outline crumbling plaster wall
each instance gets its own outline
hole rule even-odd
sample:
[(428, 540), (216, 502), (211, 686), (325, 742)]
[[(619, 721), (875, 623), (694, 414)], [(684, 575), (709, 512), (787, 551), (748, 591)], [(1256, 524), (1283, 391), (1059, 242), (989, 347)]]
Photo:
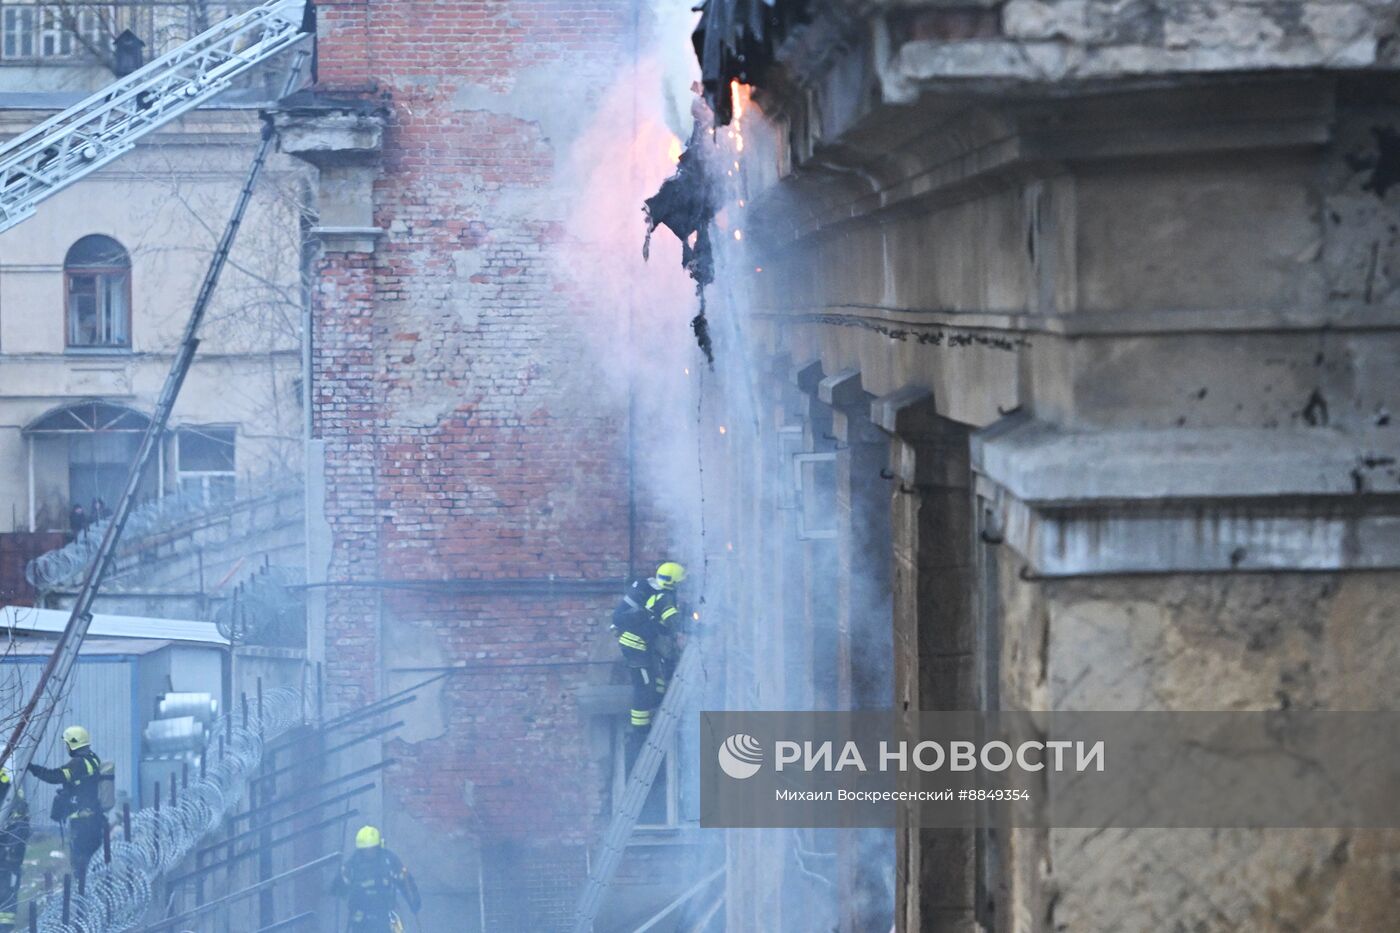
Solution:
[[(1004, 705), (1032, 709), (1130, 710), (1394, 709), (1400, 701), (1390, 671), (1396, 661), (1396, 574), (1336, 575), (1331, 574), (1171, 576), (1125, 579), (1025, 580), (1020, 556), (1001, 548), (999, 594), (1004, 616), (1001, 664)], [(1006, 878), (1013, 891), (1013, 929), (1248, 929), (1335, 931), (1385, 928), (1397, 894), (1400, 835), (1380, 830), (1108, 830), (1011, 831), (1007, 845)]]
[[(896, 610), (896, 649), (956, 632), (971, 612), (1000, 638), (993, 671), (1001, 707), (1031, 709), (1389, 708), (1396, 698), (1383, 673), (1399, 648), (1388, 598), (1395, 572), (1295, 573), (1329, 546), (1309, 532), (1290, 538), (1275, 575), (1229, 572), (1255, 553), (1241, 546), (1216, 574), (1193, 573), (1180, 558), (1207, 538), (1233, 535), (1275, 509), (1317, 530), (1337, 515), (1389, 510), (1396, 485), (1397, 330), (1396, 149), (1400, 104), (1391, 75), (1395, 3), (1010, 3), (888, 2), (868, 18), (829, 16), (780, 51), (785, 75), (759, 91), (777, 138), (752, 174), (755, 340), (768, 353), (829, 372), (856, 371), (872, 396), (928, 389), (941, 417), (975, 428), (974, 447), (1029, 422), (1073, 435), (1060, 483), (1041, 500), (1003, 511), (1005, 480), (974, 453), (978, 518), (989, 541), (1002, 540), (1011, 517), (1032, 527), (1052, 513), (1081, 516), (1101, 553), (1049, 580), (1036, 561), (1076, 550), (1048, 526), (1005, 545), (973, 544), (966, 527), (925, 528), (935, 554), (982, 549), (998, 572), (967, 607), (946, 596)], [(994, 925), (997, 930), (1237, 929), (1338, 930), (1387, 927), (1400, 839), (1380, 832), (1017, 831), (1003, 832)], [(968, 897), (973, 848), (909, 830), (901, 835), (901, 929), (963, 929), (978, 909)], [(1088, 566), (1121, 539), (1099, 534), (1120, 521), (1146, 550), (1132, 577)], [(1394, 567), (1395, 553), (1377, 539), (1352, 536), (1338, 551), (1345, 567)], [(929, 697), (974, 695), (970, 666), (945, 667)], [(900, 565), (917, 565), (923, 543), (898, 519), (893, 528)], [(1228, 450), (1198, 473), (1181, 469), (1206, 449)], [(1025, 474), (1045, 473), (1030, 444), (1018, 451)]]
[[(962, 9), (949, 10), (941, 3), (909, 4), (901, 1), (883, 4), (894, 11), (880, 34), (894, 40), (883, 54), (882, 86), (888, 101), (907, 101), (917, 94), (919, 83), (981, 77), (1005, 80), (1066, 80), (1189, 72), (1220, 72), (1267, 68), (1363, 68), (1394, 64), (1397, 21), (1394, 4), (1383, 0), (1285, 0), (1266, 4), (1243, 0), (1192, 0), (1188, 2), (1132, 2), (1128, 0), (1009, 0), (996, 11), (991, 3), (960, 4)], [(981, 17), (967, 17), (968, 9), (986, 9)]]

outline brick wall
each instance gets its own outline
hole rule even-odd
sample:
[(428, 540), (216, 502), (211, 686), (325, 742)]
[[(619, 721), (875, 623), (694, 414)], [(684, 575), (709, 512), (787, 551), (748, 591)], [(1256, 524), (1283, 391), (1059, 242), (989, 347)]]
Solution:
[(0, 605), (32, 605), (36, 594), (25, 578), (25, 567), (29, 561), (45, 553), (63, 547), (66, 537), (63, 533), (43, 532), (34, 533), (17, 532), (0, 534)]
[[(374, 192), (374, 224), (384, 231), (373, 254), (323, 252), (314, 293), (314, 431), (325, 441), (327, 516), (333, 537), (332, 580), (391, 581), (389, 586), (332, 589), (326, 607), (327, 698), (342, 707), (372, 698), (404, 670), (466, 665), (442, 691), (443, 730), (429, 741), (397, 741), (385, 805), (448, 835), (583, 842), (596, 814), (603, 777), (591, 763), (573, 689), (601, 673), (589, 660), (614, 597), (611, 585), (629, 570), (626, 409), (592, 391), (598, 377), (579, 347), (580, 292), (555, 262), (564, 229), (556, 194), (565, 148), (632, 47), (634, 0), (463, 0), (358, 2), (323, 0), (319, 4), (319, 91), (358, 94), (386, 107), (390, 115)], [(503, 581), (492, 587), (405, 587), (405, 581)], [(552, 593), (522, 581), (552, 576), (567, 583)], [(550, 89), (571, 105), (551, 112)], [(402, 659), (410, 640), (418, 667)]]

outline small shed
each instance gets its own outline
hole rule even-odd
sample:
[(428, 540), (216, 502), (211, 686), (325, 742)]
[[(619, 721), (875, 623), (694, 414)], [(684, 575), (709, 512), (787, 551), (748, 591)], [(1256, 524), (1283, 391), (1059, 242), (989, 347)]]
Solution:
[[(106, 761), (115, 762), (118, 798), (137, 808), (152, 803), (154, 783), (169, 774), (169, 761), (148, 761), (141, 739), (146, 725), (158, 716), (158, 699), (169, 692), (208, 693), (214, 698), (222, 697), (227, 645), (211, 623), (96, 614), (80, 652), (65, 705), (54, 718), (37, 760), (52, 765), (67, 759), (60, 735), (67, 724), (81, 724), (91, 732), (94, 751)], [(0, 619), (0, 698), (19, 705), (32, 691), (68, 617), (67, 611), (3, 606)], [(25, 785), (36, 821), (46, 824), (54, 789), (28, 778)]]

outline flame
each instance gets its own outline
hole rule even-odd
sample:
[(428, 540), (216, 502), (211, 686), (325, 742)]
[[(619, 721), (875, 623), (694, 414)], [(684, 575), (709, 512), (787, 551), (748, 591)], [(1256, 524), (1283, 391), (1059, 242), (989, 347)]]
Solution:
[(731, 83), (731, 103), (734, 120), (738, 120), (742, 118), (747, 104), (751, 98), (752, 88), (734, 79)]
[(700, 619), (700, 614), (697, 610), (692, 613), (692, 618), (697, 621)]
[[(751, 99), (752, 88), (740, 82), (736, 79), (731, 81), (731, 107), (732, 113), (731, 128), (728, 135), (733, 144), (735, 152), (741, 154), (745, 149), (745, 141), (742, 124), (743, 119)], [(734, 165), (734, 170), (739, 171), (739, 165), (737, 160)]]
[(668, 145), (668, 156), (671, 163), (676, 165), (680, 160), (683, 149), (681, 140), (677, 136), (672, 136)]
[(743, 235), (742, 230), (736, 229), (734, 232), (734, 238), (736, 241), (740, 241), (743, 239)]
[(727, 429), (724, 425), (720, 425), (718, 429), (720, 434), (723, 435), (727, 434)]

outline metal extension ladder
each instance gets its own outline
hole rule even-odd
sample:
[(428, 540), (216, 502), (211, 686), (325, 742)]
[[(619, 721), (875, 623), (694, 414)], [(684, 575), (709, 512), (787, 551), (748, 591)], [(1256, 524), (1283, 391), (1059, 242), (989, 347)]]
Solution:
[(593, 926), (649, 794), (688, 699), (689, 683), (700, 663), (700, 651), (693, 641), (682, 652), (680, 660), (672, 674), (670, 685), (656, 714), (645, 744), (632, 767), (623, 796), (598, 849), (591, 872), (576, 909), (573, 933), (593, 933)]
[(310, 25), (307, 0), (274, 0), (220, 22), (196, 37), (6, 143), (0, 150), (0, 233), (34, 214), (38, 203), (131, 150), (140, 138), (226, 90), (234, 78), (302, 39)]

